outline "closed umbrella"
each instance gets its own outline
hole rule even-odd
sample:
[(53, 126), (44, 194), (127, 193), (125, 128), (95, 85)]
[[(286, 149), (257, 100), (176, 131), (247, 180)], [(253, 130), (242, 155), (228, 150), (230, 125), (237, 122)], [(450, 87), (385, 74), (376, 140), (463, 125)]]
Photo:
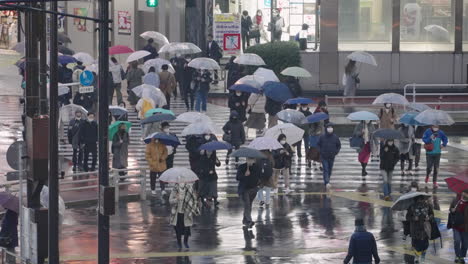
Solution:
[(233, 152), (230, 156), (232, 157), (236, 157), (241, 158), (239, 157), (252, 158), (259, 159), (266, 158), (266, 156), (258, 150), (246, 147), (241, 147), (241, 148)]
[(260, 68), (257, 69), (254, 74), (254, 77), (261, 77), (259, 80), (259, 81), (262, 86), (265, 82), (270, 81), (276, 82), (280, 82), (279, 78), (276, 75), (272, 70), (260, 67)]
[(277, 117), (282, 121), (288, 123), (299, 125), (303, 124), (305, 120), (305, 115), (301, 112), (296, 110), (290, 109), (286, 109), (277, 113)]
[(260, 94), (261, 92), (260, 90), (250, 85), (246, 84), (235, 84), (230, 87), (229, 86), (229, 90), (238, 91), (249, 93), (253, 93)]
[(158, 32), (154, 31), (147, 31), (141, 34), (140, 33), (140, 37), (144, 38), (145, 40), (152, 39), (157, 43), (160, 45), (164, 45), (169, 43), (169, 42), (166, 36)]
[(352, 121), (364, 121), (362, 120), (369, 121), (375, 121), (379, 120), (379, 117), (375, 114), (371, 112), (367, 111), (357, 111), (359, 112), (354, 112), (348, 115), (347, 118), (348, 119)]
[(374, 137), (388, 140), (391, 139), (400, 139), (404, 138), (403, 134), (400, 131), (392, 129), (377, 129), (373, 134)]
[(58, 62), (63, 65), (65, 65), (69, 63), (76, 63), (77, 61), (74, 57), (67, 55), (60, 55), (62, 56), (58, 56)]
[(392, 206), (391, 209), (397, 211), (406, 211), (411, 205), (415, 203), (415, 198), (422, 196), (426, 197), (430, 197), (431, 195), (426, 193), (420, 192), (410, 192), (401, 196), (396, 200)]
[(134, 50), (127, 46), (121, 45), (117, 45), (109, 48), (109, 54), (111, 55), (126, 54), (135, 52)]
[(437, 25), (428, 25), (423, 28), (427, 31), (435, 38), (439, 40), (446, 41), (450, 41), (450, 35), (449, 31), (445, 28), (441, 26)]
[(161, 72), (163, 70), (161, 69), (163, 65), (168, 65), (169, 68), (168, 71), (174, 74), (175, 72), (175, 70), (172, 65), (170, 61), (164, 59), (158, 58), (154, 59), (151, 59), (145, 62), (143, 68), (143, 70), (147, 73), (151, 67), (154, 67), (157, 72)]
[(290, 76), (298, 78), (308, 78), (312, 77), (311, 73), (305, 69), (301, 67), (288, 67), (281, 72), (282, 75), (286, 76)]
[(403, 96), (399, 94), (393, 93), (384, 93), (386, 94), (382, 94), (376, 98), (372, 104), (374, 105), (381, 104), (392, 103), (390, 104), (408, 105), (409, 103), (407, 99)]
[(329, 119), (329, 115), (325, 113), (321, 112), (320, 112), (310, 115), (306, 118), (306, 122), (309, 123), (316, 123), (325, 120)]
[(262, 86), (265, 82), (263, 78), (257, 75), (257, 76), (252, 75), (248, 75), (241, 78), (235, 82), (236, 86), (238, 84), (242, 84), (249, 85), (260, 90)]
[(127, 121), (117, 121), (110, 125), (108, 130), (109, 140), (112, 141), (115, 135), (118, 131), (119, 128), (121, 124), (125, 124), (127, 133), (132, 125), (132, 123)]
[(266, 96), (275, 101), (283, 103), (289, 99), (291, 99), (293, 96), (288, 86), (287, 87), (284, 83), (278, 82), (267, 81), (262, 87), (265, 95)]
[(297, 98), (288, 99), (285, 103), (286, 104), (294, 105), (297, 104), (313, 104), (315, 103), (312, 99), (299, 97)]
[(154, 108), (156, 109), (152, 109), (148, 110), (145, 114), (145, 117), (147, 117), (151, 116), (156, 113), (169, 114), (175, 116), (175, 115), (171, 110), (160, 108)]
[(128, 113), (128, 110), (125, 108), (118, 106), (109, 106), (109, 110), (113, 116), (122, 116)]
[(139, 59), (143, 59), (145, 57), (149, 55), (151, 55), (151, 53), (145, 50), (140, 50), (133, 53), (127, 58), (126, 62), (128, 63), (139, 60)]
[(83, 65), (89, 65), (94, 64), (94, 58), (89, 54), (84, 52), (80, 52), (73, 55), (73, 57), (77, 60), (83, 63)]
[(197, 112), (186, 112), (177, 116), (176, 120), (175, 121), (190, 123), (208, 122), (212, 122), (211, 118), (204, 114)]
[(407, 106), (410, 108), (416, 111), (421, 112), (426, 111), (424, 110), (432, 109), (432, 108), (425, 104), (419, 103), (411, 103)]
[(467, 170), (453, 177), (446, 178), (445, 180), (448, 186), (448, 188), (458, 194), (461, 194), (463, 191), (468, 189), (468, 170)]
[(180, 167), (174, 167), (169, 169), (162, 173), (159, 179), (161, 181), (169, 183), (191, 183), (197, 181), (198, 179), (197, 175), (191, 170), (186, 168)]
[(262, 58), (259, 55), (251, 53), (245, 53), (243, 54), (242, 54), (235, 59), (234, 62), (235, 63), (243, 65), (247, 65), (258, 66), (266, 65), (266, 64)]
[(193, 123), (184, 128), (184, 129), (181, 134), (183, 136), (193, 135), (214, 134), (218, 134), (222, 133), (222, 130), (221, 130), (212, 123), (210, 122), (200, 122), (196, 123)]
[(199, 47), (192, 43), (188, 42), (173, 42), (171, 43), (166, 44), (159, 49), (159, 53), (181, 54), (192, 54), (201, 53), (202, 51)]
[(141, 121), (141, 123), (142, 125), (147, 124), (166, 121), (171, 121), (175, 120), (175, 116), (170, 114), (154, 114), (150, 116)]
[(292, 124), (288, 123), (283, 123), (285, 124), (279, 124), (271, 128), (270, 128), (266, 131), (264, 136), (276, 139), (282, 134), (286, 135), (287, 140), (286, 140), (288, 144), (292, 145), (302, 140), (304, 134), (304, 130)]
[(450, 115), (446, 112), (441, 110), (430, 109), (424, 111), (416, 116), (415, 120), (421, 123), (429, 125), (445, 125), (449, 126), (454, 124), (455, 122)]
[(220, 70), (220, 67), (218, 63), (214, 60), (210, 58), (197, 58), (195, 59), (194, 59), (188, 63), (188, 66), (196, 69), (207, 70)]
[(258, 137), (254, 139), (248, 146), (250, 148), (258, 150), (274, 150), (283, 148), (283, 146), (279, 143), (277, 139), (269, 137)]
[(366, 52), (362, 51), (355, 51), (347, 56), (348, 59), (358, 62), (368, 64), (373, 66), (377, 66), (377, 64), (376, 60), (374, 56)]
[(180, 143), (179, 139), (175, 136), (170, 134), (158, 132), (154, 133), (145, 138), (144, 141), (147, 145), (148, 144), (150, 143), (152, 139), (158, 139), (162, 144), (175, 147), (179, 145), (180, 145)]
[(414, 112), (409, 112), (402, 115), (399, 120), (400, 123), (404, 124), (417, 126), (421, 126), (426, 125), (415, 120), (415, 117), (420, 113)]
[(233, 148), (234, 147), (230, 144), (226, 142), (212, 141), (211, 141), (200, 146), (198, 150), (200, 151), (204, 150), (208, 151), (225, 150), (229, 150)]
[(10, 193), (6, 192), (0, 192), (0, 206), (7, 209), (14, 211), (14, 212), (19, 213), (19, 201), (18, 197), (15, 196)]

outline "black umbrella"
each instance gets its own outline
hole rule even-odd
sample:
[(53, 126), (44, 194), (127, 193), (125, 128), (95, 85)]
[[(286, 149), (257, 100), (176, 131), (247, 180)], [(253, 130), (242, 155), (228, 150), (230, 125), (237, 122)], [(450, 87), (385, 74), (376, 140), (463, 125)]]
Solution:
[(58, 33), (58, 41), (62, 43), (72, 43), (71, 39), (65, 34), (63, 33)]
[(250, 148), (244, 147), (241, 148), (233, 152), (230, 156), (233, 157), (240, 157), (253, 158), (260, 159), (265, 158), (267, 157), (258, 150)]
[(374, 137), (384, 139), (400, 139), (404, 138), (403, 134), (399, 131), (392, 129), (377, 129), (373, 134)]
[(75, 52), (73, 50), (62, 45), (59, 45), (58, 47), (58, 51), (63, 54), (65, 55), (69, 55), (71, 56), (75, 54)]

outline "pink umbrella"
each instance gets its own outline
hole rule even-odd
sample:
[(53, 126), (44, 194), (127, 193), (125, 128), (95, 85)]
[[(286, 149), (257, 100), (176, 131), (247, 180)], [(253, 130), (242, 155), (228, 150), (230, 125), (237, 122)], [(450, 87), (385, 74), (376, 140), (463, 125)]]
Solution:
[(133, 53), (134, 51), (134, 50), (126, 46), (122, 45), (117, 45), (109, 48), (109, 54), (112, 55), (122, 54)]

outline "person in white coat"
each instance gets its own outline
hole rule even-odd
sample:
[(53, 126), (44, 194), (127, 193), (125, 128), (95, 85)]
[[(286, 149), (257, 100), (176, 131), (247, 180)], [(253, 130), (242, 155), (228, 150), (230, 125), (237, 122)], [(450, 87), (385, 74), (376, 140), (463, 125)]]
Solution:
[[(120, 104), (123, 102), (123, 99), (121, 91), (121, 84), (123, 79), (125, 79), (125, 73), (122, 66), (119, 64), (115, 57), (112, 57), (111, 60), (110, 68), (109, 68), (112, 75), (113, 83), (113, 89), (111, 99), (113, 96), (114, 92), (114, 90), (117, 96), (117, 103)], [(113, 102), (109, 102), (110, 105)]]

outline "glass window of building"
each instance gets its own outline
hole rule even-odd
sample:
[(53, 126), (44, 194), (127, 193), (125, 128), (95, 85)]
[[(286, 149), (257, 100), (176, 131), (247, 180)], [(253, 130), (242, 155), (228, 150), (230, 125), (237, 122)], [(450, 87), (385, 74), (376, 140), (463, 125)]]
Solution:
[(462, 36), (463, 42), (463, 51), (468, 51), (468, 0), (464, 0), (463, 3), (463, 38)]
[(454, 51), (454, 12), (452, 4), (453, 0), (401, 0), (400, 36), (400, 51)]
[(387, 51), (391, 50), (392, 17), (392, 0), (339, 0), (338, 37), (338, 49), (344, 51), (364, 50), (375, 51)]

